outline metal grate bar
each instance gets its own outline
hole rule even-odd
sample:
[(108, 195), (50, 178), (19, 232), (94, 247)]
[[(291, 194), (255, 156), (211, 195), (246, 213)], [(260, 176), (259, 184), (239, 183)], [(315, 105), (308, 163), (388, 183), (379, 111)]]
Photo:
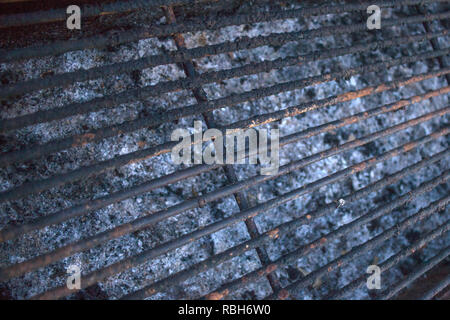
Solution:
[(448, 275), (444, 280), (440, 282), (424, 294), (421, 298), (421, 300), (430, 300), (432, 299), (441, 292), (449, 286), (450, 286), (450, 275)]
[[(160, 145), (137, 151), (116, 157), (93, 165), (80, 168), (64, 174), (59, 174), (47, 179), (25, 183), (20, 186), (0, 193), (0, 202), (12, 200), (34, 193), (42, 191), (100, 173), (113, 168), (140, 161), (169, 152), (178, 142), (169, 142)], [(334, 74), (328, 74), (298, 81), (305, 86), (313, 85), (321, 82), (348, 76), (352, 74), (357, 73), (355, 69), (350, 69)], [(418, 57), (416, 56), (398, 59), (373, 65), (360, 67), (359, 69), (368, 70), (379, 69), (390, 66), (419, 60), (425, 56)], [(242, 121), (226, 126), (226, 128), (242, 128), (254, 126), (259, 122), (261, 124), (275, 121), (271, 113), (270, 117), (263, 115), (257, 121), (253, 118), (248, 121)], [(288, 112), (283, 111), (277, 112), (281, 118), (297, 115), (313, 109), (305, 107), (301, 108), (295, 107), (291, 107)], [(428, 57), (434, 57), (440, 54), (439, 52), (432, 52), (426, 55)], [(350, 98), (354, 96), (345, 94), (340, 96), (341, 99)], [(387, 84), (381, 84), (378, 89), (385, 89)], [(391, 86), (396, 87), (396, 81), (390, 83)], [(287, 85), (292, 86), (292, 83), (286, 83)], [(314, 101), (310, 105), (315, 106)], [(214, 100), (210, 103), (213, 103), (218, 100)], [(255, 93), (250, 90), (250, 94)], [(243, 122), (247, 122), (246, 126)], [(320, 79), (318, 81), (313, 79)]]
[[(279, 234), (285, 234), (307, 223), (312, 219), (316, 219), (335, 210), (337, 205), (332, 203), (317, 210), (290, 221), (264, 233), (261, 237), (252, 241), (248, 241), (224, 252), (219, 256), (207, 260), (187, 270), (171, 276), (141, 289), (136, 292), (126, 296), (126, 298), (135, 299), (141, 299), (160, 291), (170, 287), (173, 283), (182, 281), (200, 272), (218, 265), (226, 260), (241, 254), (253, 247), (253, 242), (257, 241), (267, 242), (271, 240)], [(439, 161), (440, 155), (437, 155), (437, 159), (433, 157), (426, 161), (420, 162), (381, 180), (345, 197), (345, 201), (354, 202), (370, 193), (380, 189), (394, 181), (398, 181), (405, 176), (419, 170), (429, 161), (433, 160)], [(279, 266), (272, 264), (245, 275), (238, 279), (224, 285), (206, 296), (207, 299), (222, 299), (230, 293), (249, 283), (253, 282), (261, 278), (263, 274), (268, 274), (276, 270)], [(415, 196), (428, 191), (442, 182), (439, 178), (422, 185), (420, 190), (416, 190)]]
[[(146, 8), (167, 5), (186, 5), (208, 1), (206, 0), (134, 0), (132, 1), (119, 1), (111, 3), (91, 5), (86, 5), (82, 6), (83, 15), (86, 17), (90, 17), (131, 11)], [(29, 13), (23, 13), (0, 16), (0, 28), (21, 26), (66, 20), (67, 16), (65, 8), (44, 11), (40, 11)]]
[[(448, 246), (437, 254), (437, 255), (422, 264), (423, 265), (410, 273), (401, 281), (397, 283), (392, 286), (387, 290), (381, 294), (378, 298), (384, 300), (390, 299), (397, 295), (401, 290), (405, 288), (411, 284), (416, 280), (422, 276), (428, 271), (448, 257), (450, 254), (450, 246)], [(450, 220), (445, 224), (450, 226)]]
[[(151, 56), (136, 60), (88, 69), (83, 69), (44, 78), (34, 79), (10, 85), (2, 86), (0, 90), (0, 98), (6, 98), (24, 94), (37, 90), (66, 86), (76, 82), (86, 81), (116, 74), (131, 72), (135, 70), (153, 67), (160, 65), (181, 62), (210, 55), (216, 55), (221, 53), (253, 48), (269, 44), (292, 41), (297, 41), (301, 39), (327, 36), (367, 30), (366, 24), (356, 24), (354, 25), (343, 26), (339, 28), (329, 27), (313, 30), (261, 37), (249, 38), (242, 41), (226, 42), (221, 44), (177, 51), (177, 53)], [(318, 52), (302, 56), (250, 64), (243, 67), (206, 73), (199, 76), (195, 79), (203, 84), (219, 81), (233, 77), (247, 75), (310, 61), (324, 59), (353, 53), (370, 51), (395, 45), (427, 40), (447, 35), (447, 31), (407, 37), (372, 43), (367, 48), (367, 43), (346, 48), (334, 49), (328, 52)], [(141, 92), (145, 95), (137, 99), (145, 97), (146, 91), (151, 91), (150, 97), (171, 91), (183, 89), (192, 89), (199, 86), (188, 79), (182, 79), (128, 91), (133, 92)], [(403, 19), (394, 19), (384, 22), (384, 27), (395, 26), (432, 20), (450, 18), (450, 11), (433, 15), (408, 17)], [(126, 95), (127, 91), (121, 94)]]
[[(315, 279), (324, 275), (340, 267), (366, 252), (375, 248), (382, 244), (385, 241), (397, 235), (401, 232), (445, 207), (450, 201), (450, 195), (445, 197), (432, 203), (426, 208), (421, 210), (395, 226), (390, 228), (368, 241), (354, 248), (349, 252), (336, 259), (322, 267), (312, 272), (303, 278), (291, 284), (270, 296), (266, 299), (285, 299), (293, 292), (313, 283)], [(301, 249), (288, 254), (279, 259), (283, 263), (292, 260), (301, 256)], [(441, 230), (441, 234), (450, 230), (450, 221), (449, 221), (443, 225), (445, 227)]]
[(10, 62), (15, 60), (26, 59), (51, 55), (56, 55), (71, 51), (95, 48), (104, 48), (108, 46), (114, 46), (125, 43), (137, 41), (145, 38), (166, 36), (181, 33), (209, 30), (214, 30), (229, 26), (247, 24), (292, 18), (305, 17), (316, 15), (334, 14), (345, 13), (353, 11), (365, 10), (370, 5), (375, 4), (381, 7), (389, 7), (394, 6), (423, 4), (436, 2), (437, 1), (407, 0), (407, 1), (402, 0), (398, 1), (383, 1), (369, 2), (358, 4), (351, 4), (328, 6), (321, 6), (310, 8), (276, 11), (271, 10), (267, 12), (259, 10), (248, 14), (242, 14), (219, 18), (215, 17), (208, 17), (196, 18), (187, 21), (183, 21), (170, 25), (153, 25), (135, 30), (122, 32), (104, 36), (96, 36), (82, 39), (67, 41), (60, 41), (48, 44), (8, 50), (0, 50), (0, 62)]
[[(331, 241), (351, 232), (370, 222), (387, 214), (399, 207), (409, 202), (420, 195), (430, 191), (438, 185), (446, 182), (450, 176), (450, 171), (446, 171), (443, 175), (423, 184), (413, 191), (394, 200), (388, 204), (384, 204), (363, 215), (349, 223), (319, 238), (314, 241), (304, 245), (296, 251), (294, 258), (281, 258), (279, 263), (275, 262), (271, 265), (265, 266), (241, 277), (229, 283), (224, 285), (216, 291), (206, 296), (208, 299), (223, 298), (230, 293), (252, 282), (259, 280), (262, 275), (272, 272), (284, 266), (291, 264), (294, 260), (307, 255), (312, 251), (325, 245)], [(288, 255), (286, 257), (292, 257)]]
[[(242, 190), (233, 194), (236, 202), (240, 210), (245, 210), (250, 207), (248, 199), (246, 195)], [(248, 232), (252, 239), (260, 235), (258, 229), (252, 218), (250, 218), (245, 220), (245, 224)], [(238, 181), (234, 168), (230, 165), (224, 165), (224, 171), (229, 183), (237, 183)], [(183, 63), (183, 68), (187, 76), (191, 78), (196, 78), (198, 75), (191, 61), (187, 61)], [(266, 264), (270, 263), (269, 257), (264, 247), (257, 247), (256, 252), (261, 264)], [(194, 96), (198, 102), (207, 102), (208, 100), (207, 95), (201, 87), (193, 89)], [(217, 127), (217, 125), (212, 112), (204, 113), (202, 115), (208, 128), (212, 128)], [(275, 275), (268, 275), (267, 279), (273, 291), (279, 290), (280, 286), (279, 281)], [(177, 21), (172, 7), (166, 7), (164, 10), (169, 23), (174, 23)], [(184, 48), (185, 44), (183, 36), (180, 34), (175, 34), (173, 37), (178, 49)], [(224, 151), (226, 154), (226, 148), (224, 145)]]
[[(82, 286), (87, 287), (112, 275), (121, 272), (167, 252), (196, 240), (202, 237), (213, 233), (246, 219), (267, 211), (299, 197), (303, 195), (314, 191), (325, 185), (336, 182), (351, 175), (364, 170), (376, 164), (398, 155), (403, 152), (407, 152), (421, 145), (432, 141), (441, 136), (448, 134), (450, 130), (448, 127), (437, 131), (420, 139), (413, 141), (391, 150), (381, 155), (362, 162), (347, 168), (334, 174), (289, 192), (281, 196), (258, 205), (234, 215), (211, 224), (205, 227), (160, 245), (154, 248), (112, 264), (102, 269), (93, 272), (84, 276)], [(70, 294), (70, 290), (65, 286), (61, 286), (37, 296), (34, 298), (48, 299), (52, 299), (64, 296)]]
[[(424, 247), (430, 242), (449, 231), (447, 225), (443, 225), (428, 233), (420, 239), (416, 241), (411, 245), (392, 256), (378, 265), (383, 273), (384, 272), (399, 264), (402, 261)], [(362, 275), (345, 286), (330, 296), (329, 299), (344, 299), (347, 295), (361, 287), (365, 284), (367, 279), (366, 275)]]
[[(135, 187), (117, 192), (97, 199), (88, 201), (82, 204), (52, 214), (18, 226), (2, 229), (0, 232), (0, 242), (16, 238), (26, 233), (79, 216), (104, 207), (111, 204), (155, 189), (162, 186), (155, 181), (163, 180), (165, 185), (174, 182), (165, 180), (161, 177), (151, 181)], [(372, 109), (338, 120), (319, 126), (310, 128), (300, 132), (283, 137), (280, 140), (281, 147), (291, 143), (298, 142), (319, 134), (331, 131), (349, 124), (356, 123), (384, 113), (391, 112), (407, 106), (411, 104), (420, 102), (449, 92), (450, 87), (446, 87), (439, 90), (432, 91), (422, 95), (400, 100), (391, 104)], [(234, 192), (241, 191), (259, 183), (279, 177), (283, 172), (279, 170), (278, 174), (270, 176), (261, 176), (251, 181), (241, 182), (237, 185), (233, 187)], [(232, 193), (231, 187), (223, 190), (230, 190), (230, 191), (216, 192), (217, 196), (202, 196), (198, 198), (197, 204), (193, 201), (193, 205), (204, 205), (221, 197), (229, 195)], [(218, 166), (198, 166), (194, 168), (204, 167), (210, 170)], [(123, 234), (115, 229), (112, 233), (116, 236)], [(180, 210), (184, 210), (188, 207), (180, 207)], [(184, 170), (191, 172), (192, 168)], [(134, 222), (138, 225), (139, 219)]]

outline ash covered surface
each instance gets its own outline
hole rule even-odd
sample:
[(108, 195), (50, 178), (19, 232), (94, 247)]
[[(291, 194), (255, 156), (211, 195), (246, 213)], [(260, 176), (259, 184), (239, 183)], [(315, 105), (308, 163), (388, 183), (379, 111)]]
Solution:
[[(0, 244), (0, 267), (11, 265), (138, 218), (157, 212), (200, 194), (206, 194), (228, 184), (225, 174), (219, 169), (117, 203), (75, 219), (27, 234), (20, 238)], [(67, 266), (74, 264), (80, 265), (83, 273), (91, 272), (227, 217), (239, 211), (234, 197), (230, 196), (163, 221), (152, 227), (108, 242), (88, 251), (71, 256), (51, 265), (1, 284), (14, 299), (24, 299), (65, 283)], [(93, 178), (72, 183), (15, 201), (0, 204), (0, 228), (23, 223), (77, 204), (84, 200), (100, 197), (182, 169), (171, 162), (170, 153), (98, 174)], [(0, 190), (6, 190), (28, 181), (38, 180), (168, 141), (175, 128), (192, 128), (197, 115), (154, 128), (146, 128), (67, 150), (34, 160), (0, 169)], [(184, 269), (251, 238), (242, 222), (102, 281), (87, 297), (119, 298), (157, 280)], [(197, 103), (192, 92), (183, 90), (97, 112), (32, 126), (1, 136), (1, 153), (138, 118), (155, 111), (168, 112), (172, 109)], [(56, 108), (133, 88), (186, 77), (179, 65), (166, 65), (74, 84), (67, 87), (42, 90), (2, 103), (1, 118), (11, 118), (36, 111)], [(306, 102), (437, 69), (439, 65), (435, 59), (405, 65), (279, 94), (215, 111), (214, 115), (220, 126)], [(252, 206), (266, 201), (364, 160), (431, 133), (449, 122), (446, 115), (353, 150), (322, 160), (297, 171), (249, 189), (246, 193)], [(356, 174), (342, 182), (332, 184), (257, 216), (255, 221), (261, 233), (342, 197), (420, 160), (448, 148), (449, 140), (445, 137)], [(177, 49), (172, 38), (157, 39), (151, 38), (102, 50), (93, 49), (66, 53), (60, 56), (31, 59), (24, 62), (0, 64), (3, 84), (45, 76), (48, 72), (61, 73), (135, 59)], [(344, 56), (232, 79), (203, 86), (209, 100), (279, 83), (337, 71), (431, 50), (430, 42), (419, 42), (366, 53)], [(293, 232), (281, 236), (265, 247), (272, 260), (322, 236), (376, 207), (412, 190), (449, 168), (447, 158), (403, 179), (398, 183), (355, 203), (347, 203), (325, 217), (315, 219)], [(237, 67), (250, 63), (292, 56), (424, 32), (422, 24), (411, 24), (378, 31), (302, 40), (277, 47), (268, 46), (198, 59), (194, 63), (200, 73)], [(449, 193), (449, 185), (445, 184), (352, 233), (338, 239), (300, 259), (293, 265), (276, 272), (283, 286), (311, 272)], [(284, 147), (280, 151), (280, 165), (291, 162), (447, 106), (449, 96), (443, 95), (420, 103)], [(440, 77), (288, 118), (264, 126), (280, 129), (281, 137), (363, 111), (445, 86), (446, 80)], [(383, 261), (448, 219), (448, 210), (433, 215), (424, 222), (316, 282), (292, 298), (315, 299), (323, 297), (364, 273), (368, 265)], [(314, 29), (320, 27), (365, 22), (366, 14), (362, 12), (274, 21), (185, 34), (186, 44), (189, 48), (275, 33)], [(196, 298), (261, 266), (255, 251), (251, 250), (151, 298), (156, 299)], [(383, 287), (394, 283), (450, 243), (450, 238), (439, 238), (383, 276)], [(232, 294), (230, 298), (260, 299), (272, 293), (268, 281), (264, 278)], [(383, 9), (383, 20), (417, 14), (411, 8)], [(240, 180), (259, 173), (258, 166), (234, 165)], [(368, 298), (368, 290), (364, 288), (348, 297), (356, 299)], [(448, 37), (438, 39), (443, 48), (448, 47)], [(301, 4), (289, 4), (283, 8), (302, 8)], [(434, 31), (442, 30), (441, 24), (433, 23)], [(249, 10), (245, 4), (237, 12)], [(160, 17), (158, 23), (165, 24), (165, 17)]]

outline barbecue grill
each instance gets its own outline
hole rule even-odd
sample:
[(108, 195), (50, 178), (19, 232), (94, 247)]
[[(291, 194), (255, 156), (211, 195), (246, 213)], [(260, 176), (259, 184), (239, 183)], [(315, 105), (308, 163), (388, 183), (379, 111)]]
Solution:
[[(448, 0), (352, 1), (229, 1), (157, 0), (75, 1), (81, 8), (81, 30), (66, 29), (68, 1), (50, 2), (0, 0), (0, 67), (1, 133), (0, 176), (0, 280), (3, 296), (16, 299), (201, 299), (390, 299), (394, 298), (435, 299), (448, 297), (450, 243), (448, 206), (449, 121)], [(200, 164), (174, 165), (169, 154), (178, 141), (170, 141), (170, 133), (177, 128), (192, 128), (194, 119), (203, 121), (203, 129), (275, 128), (280, 130), (280, 168), (274, 175), (259, 175), (258, 165)], [(382, 8), (381, 29), (369, 30), (366, 21), (370, 4)], [(81, 267), (80, 290), (67, 287), (67, 268), (73, 264)], [(367, 288), (369, 265), (380, 267), (381, 289)]]

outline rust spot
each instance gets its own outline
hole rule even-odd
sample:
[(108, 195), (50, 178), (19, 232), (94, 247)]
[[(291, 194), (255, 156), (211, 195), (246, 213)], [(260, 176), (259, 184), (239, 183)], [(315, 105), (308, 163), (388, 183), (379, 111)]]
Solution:
[(222, 299), (229, 294), (229, 290), (227, 289), (221, 292), (214, 292), (207, 295), (206, 298), (208, 300), (220, 300)]
[(276, 270), (277, 269), (277, 265), (275, 264), (271, 264), (266, 267), (266, 272), (269, 273), (270, 273)]
[(96, 135), (92, 133), (86, 133), (76, 138), (74, 143), (73, 145), (74, 147), (79, 146), (83, 146), (95, 139), (95, 137)]
[(356, 164), (352, 170), (352, 173), (355, 173), (363, 170), (367, 167), (366, 163), (362, 162), (364, 163), (361, 163), (357, 165)]
[(346, 125), (352, 124), (358, 122), (358, 118), (356, 117), (352, 117), (350, 118), (349, 118), (343, 121), (343, 124)]
[(277, 229), (279, 228), (275, 229), (269, 232), (268, 235), (271, 239), (275, 239), (278, 238), (279, 229)]
[(138, 140), (138, 144), (137, 142), (139, 148), (143, 148), (145, 145), (146, 144), (145, 141), (141, 141), (143, 140), (139, 141)]
[(369, 87), (362, 90), (348, 92), (344, 94), (339, 95), (337, 99), (339, 102), (343, 102), (355, 99), (369, 95), (373, 92), (373, 87)]
[(414, 143), (406, 143), (408, 144), (404, 145), (403, 149), (406, 153), (407, 152), (415, 148), (416, 146), (416, 144)]
[(198, 201), (199, 207), (201, 208), (205, 206), (206, 204), (206, 200), (202, 198), (201, 197)]
[(278, 293), (278, 298), (282, 300), (284, 300), (289, 297), (289, 292), (287, 290), (283, 289)]

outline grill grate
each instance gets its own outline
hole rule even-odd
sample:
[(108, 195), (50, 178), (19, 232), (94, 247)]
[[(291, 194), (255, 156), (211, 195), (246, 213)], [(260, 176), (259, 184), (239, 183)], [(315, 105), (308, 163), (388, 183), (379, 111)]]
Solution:
[[(265, 3), (255, 4), (246, 12), (224, 15), (220, 10), (205, 17), (177, 18), (176, 11), (199, 1), (133, 1), (112, 2), (81, 7), (87, 18), (164, 6), (165, 24), (153, 23), (145, 27), (41, 45), (9, 48), (0, 50), (0, 62), (4, 70), (28, 60), (34, 61), (79, 50), (104, 49), (147, 39), (170, 37), (176, 45), (175, 50), (126, 61), (50, 75), (43, 78), (24, 79), (0, 86), (0, 97), (6, 106), (3, 114), (8, 114), (8, 104), (58, 89), (118, 76), (140, 70), (176, 64), (182, 68), (185, 77), (143, 85), (79, 102), (65, 102), (61, 107), (36, 109), (0, 120), (0, 133), (10, 137), (33, 126), (48, 125), (76, 116), (116, 109), (121, 105), (155, 99), (162, 95), (189, 90), (194, 96), (193, 104), (167, 110), (152, 110), (139, 117), (56, 138), (3, 149), (0, 155), (0, 167), (4, 171), (0, 199), (7, 220), (6, 211), (22, 206), (26, 212), (37, 210), (21, 200), (53, 190), (64, 200), (67, 196), (59, 188), (79, 182), (91, 184), (102, 174), (154, 158), (159, 160), (179, 142), (166, 141), (164, 136), (151, 146), (98, 161), (88, 161), (78, 168), (55, 172), (50, 176), (15, 183), (14, 171), (40, 159), (50, 164), (53, 155), (145, 129), (152, 130), (187, 119), (202, 117), (206, 128), (230, 129), (269, 126), (288, 119), (312, 114), (339, 104), (360, 103), (364, 99), (421, 84), (426, 81), (447, 81), (447, 85), (397, 97), (394, 101), (284, 135), (279, 139), (281, 148), (308, 141), (323, 134), (332, 134), (351, 125), (364, 126), (364, 121), (406, 110), (436, 98), (446, 99), (450, 90), (448, 79), (450, 71), (445, 59), (450, 50), (441, 45), (448, 37), (444, 22), (450, 18), (450, 11), (430, 13), (432, 8), (446, 7), (449, 1), (376, 1), (381, 8), (406, 8), (417, 15), (383, 19), (383, 29), (405, 29), (400, 35), (386, 37), (377, 32), (367, 31), (366, 23), (352, 23), (261, 35), (195, 47), (186, 46), (184, 35), (229, 27), (330, 15), (365, 13), (369, 3), (329, 4), (299, 9), (297, 4), (285, 9), (268, 10)], [(277, 299), (298, 298), (302, 291), (317, 286), (317, 281), (353, 263), (361, 257), (379, 250), (385, 244), (435, 215), (440, 214), (444, 222), (430, 229), (422, 228), (418, 238), (405, 245), (378, 264), (383, 273), (396, 268), (420, 250), (437, 241), (435, 253), (396, 283), (373, 296), (382, 299), (393, 298), (423, 275), (445, 262), (449, 254), (448, 235), (450, 224), (446, 207), (450, 199), (448, 193), (448, 115), (450, 107), (445, 106), (366, 134), (324, 150), (314, 149), (310, 154), (283, 164), (275, 175), (249, 175), (243, 179), (233, 166), (220, 164), (179, 167), (174, 171), (128, 187), (97, 196), (91, 196), (44, 215), (29, 215), (18, 223), (6, 221), (0, 231), (0, 240), (8, 257), (13, 244), (27, 236), (86, 216), (109, 206), (206, 174), (225, 175), (226, 183), (210, 191), (134, 218), (128, 222), (112, 225), (93, 234), (60, 244), (50, 250), (13, 262), (1, 262), (0, 280), (7, 284), (19, 277), (25, 277), (79, 254), (129, 235), (158, 228), (158, 224), (232, 196), (240, 210), (187, 232), (179, 232), (175, 238), (158, 243), (83, 274), (81, 287), (86, 288), (135, 268), (244, 221), (248, 239), (173, 272), (124, 291), (121, 298), (143, 299), (167, 291), (224, 263), (254, 250), (259, 262), (259, 267), (235, 273), (233, 277), (198, 295), (207, 299), (228, 298), (254, 284), (267, 279), (271, 292), (262, 298)], [(277, 226), (261, 226), (258, 217), (304, 196), (314, 194), (335, 183), (343, 184), (351, 177), (397, 158), (406, 159), (408, 155), (421, 150), (421, 159), (336, 199), (338, 203), (357, 203), (393, 185), (400, 185), (404, 179), (436, 165), (441, 171), (435, 178), (428, 177), (412, 190), (354, 216), (351, 220), (274, 258), (270, 246), (321, 217), (331, 216), (340, 207), (335, 202), (325, 203), (287, 221), (280, 220)], [(237, 108), (244, 103), (262, 104), (267, 98), (371, 73), (380, 74), (394, 68), (425, 61), (439, 66), (387, 81), (369, 82), (357, 90), (348, 85), (343, 92), (265, 112), (263, 108), (253, 115), (224, 124), (216, 116), (226, 108)], [(321, 161), (344, 154), (430, 122), (434, 129), (409, 141), (400, 139), (394, 148), (385, 148), (377, 154), (312, 181), (307, 181), (258, 204), (249, 196), (254, 188), (305, 169)], [(253, 77), (292, 67), (308, 68), (309, 64), (333, 59), (389, 51), (394, 47), (408, 47), (393, 57), (386, 54), (376, 62), (322, 72), (293, 80), (275, 77), (275, 84), (211, 98), (206, 87), (242, 77)], [(248, 63), (227, 69), (199, 71), (196, 64), (198, 59), (270, 46), (280, 47), (293, 42), (341, 36), (355, 37), (350, 45), (322, 49), (307, 53)], [(422, 197), (428, 199), (426, 206), (418, 206), (414, 213), (401, 218), (378, 234), (317, 266), (309, 273), (287, 282), (282, 278), (283, 271), (317, 250), (326, 248), (343, 237), (387, 216)], [(10, 31), (25, 25), (42, 24), (47, 27), (66, 18), (64, 8), (0, 16), (0, 27)], [(343, 299), (364, 287), (366, 280), (365, 266), (344, 285), (329, 288), (321, 298)], [(33, 290), (26, 298), (54, 299), (70, 296), (73, 292), (62, 282), (46, 290)], [(422, 295), (423, 299), (431, 299), (448, 286), (448, 276)], [(423, 33), (404, 35), (409, 27), (423, 26)], [(432, 154), (425, 154), (424, 146), (436, 145)], [(435, 189), (444, 189), (440, 197), (430, 196)], [(430, 47), (427, 51), (418, 50), (419, 44)], [(376, 38), (368, 43), (365, 36)]]

